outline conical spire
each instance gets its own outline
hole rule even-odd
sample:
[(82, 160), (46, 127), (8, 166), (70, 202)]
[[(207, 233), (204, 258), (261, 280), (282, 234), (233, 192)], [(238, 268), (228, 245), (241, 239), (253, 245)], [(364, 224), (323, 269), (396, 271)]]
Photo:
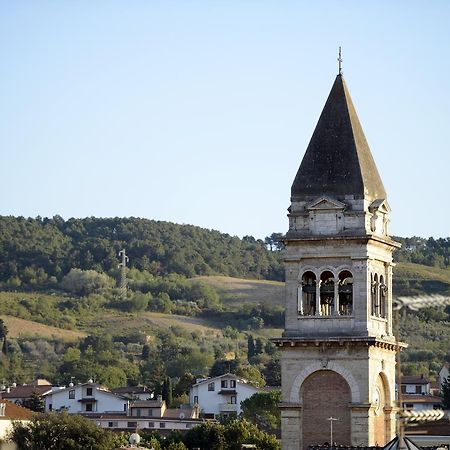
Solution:
[(357, 198), (380, 199), (386, 199), (386, 194), (380, 177), (344, 80), (341, 73), (336, 78), (292, 186), (291, 195), (293, 201), (324, 195), (341, 198), (347, 195), (353, 195)]

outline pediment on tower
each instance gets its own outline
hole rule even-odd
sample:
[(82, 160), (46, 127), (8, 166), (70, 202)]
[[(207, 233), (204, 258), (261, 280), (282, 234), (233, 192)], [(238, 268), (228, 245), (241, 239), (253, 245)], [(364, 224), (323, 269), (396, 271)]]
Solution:
[(343, 203), (334, 199), (324, 196), (322, 196), (311, 203), (306, 207), (310, 211), (343, 211), (347, 206)]
[(378, 199), (374, 201), (373, 201), (369, 207), (369, 209), (372, 213), (377, 212), (383, 213), (387, 214), (391, 212), (391, 209), (386, 199)]

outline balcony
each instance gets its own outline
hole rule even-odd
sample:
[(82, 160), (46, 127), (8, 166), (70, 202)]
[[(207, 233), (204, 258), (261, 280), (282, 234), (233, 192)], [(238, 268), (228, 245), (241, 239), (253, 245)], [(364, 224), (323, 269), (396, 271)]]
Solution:
[(219, 409), (221, 413), (226, 412), (236, 412), (237, 414), (237, 404), (225, 403), (220, 403), (219, 405)]

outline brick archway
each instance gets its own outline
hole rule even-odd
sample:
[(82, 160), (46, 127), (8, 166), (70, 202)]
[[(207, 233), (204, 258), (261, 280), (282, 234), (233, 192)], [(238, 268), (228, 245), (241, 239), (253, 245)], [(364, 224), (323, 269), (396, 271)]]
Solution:
[(303, 369), (295, 378), (290, 391), (290, 402), (295, 403), (301, 403), (300, 392), (300, 388), (306, 379), (312, 374), (318, 371), (322, 370), (326, 371), (327, 370), (333, 371), (341, 375), (349, 385), (351, 393), (351, 403), (360, 403), (360, 393), (359, 386), (351, 372), (336, 362), (334, 361), (330, 361), (325, 368), (321, 363), (317, 362), (310, 365)]
[(320, 370), (310, 375), (303, 383), (300, 390), (300, 396), (302, 404), (302, 420), (303, 448), (305, 449), (312, 445), (324, 444), (326, 442), (330, 443), (330, 424), (329, 417), (337, 418), (338, 420), (333, 422), (333, 441), (339, 445), (350, 445), (351, 441), (351, 415), (350, 411), (351, 395), (350, 386), (342, 376), (335, 372), (330, 370)]

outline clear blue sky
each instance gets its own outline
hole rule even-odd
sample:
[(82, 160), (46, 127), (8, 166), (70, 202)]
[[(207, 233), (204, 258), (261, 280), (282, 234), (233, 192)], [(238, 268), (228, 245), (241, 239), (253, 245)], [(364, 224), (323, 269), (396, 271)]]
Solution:
[(190, 1), (41, 0), (37, 1), (2, 1), (0, 7), (0, 136), (1, 190), (0, 215), (84, 217), (89, 216), (133, 216), (193, 224), (231, 234), (263, 237), (275, 231), (287, 231), (286, 213), (291, 185), (337, 71), (337, 48), (343, 46), (343, 72), (386, 189), (392, 210), (392, 234), (449, 237), (450, 121), (450, 1), (336, 1), (230, 0)]

